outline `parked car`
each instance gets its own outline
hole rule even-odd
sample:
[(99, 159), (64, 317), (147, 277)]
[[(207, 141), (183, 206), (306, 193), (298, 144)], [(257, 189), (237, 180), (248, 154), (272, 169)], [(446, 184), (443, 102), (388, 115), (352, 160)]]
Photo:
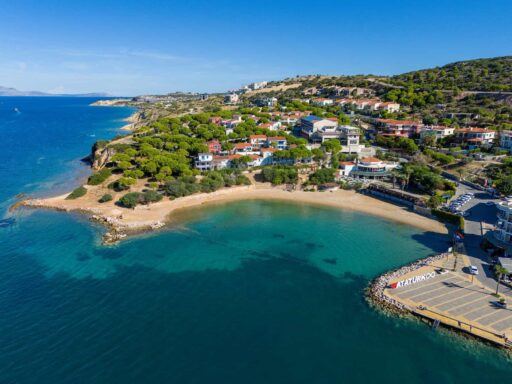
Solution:
[(470, 267), (469, 266), (470, 274), (474, 275), (478, 275), (479, 273), (479, 272), (476, 266), (472, 265)]

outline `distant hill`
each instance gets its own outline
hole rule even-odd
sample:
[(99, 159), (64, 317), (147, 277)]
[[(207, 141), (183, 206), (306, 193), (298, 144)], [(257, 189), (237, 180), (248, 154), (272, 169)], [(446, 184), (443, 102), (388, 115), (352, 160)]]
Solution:
[(74, 94), (54, 94), (37, 91), (21, 91), (14, 88), (4, 87), (0, 86), (0, 96), (55, 96), (90, 97), (106, 97), (109, 95), (106, 93), (96, 93)]
[(495, 58), (480, 59), (456, 62), (440, 67), (415, 71), (406, 73), (391, 77), (391, 82), (396, 85), (400, 85), (404, 86), (411, 85), (425, 89), (451, 90), (456, 89), (470, 91), (512, 91), (512, 56), (507, 56)]

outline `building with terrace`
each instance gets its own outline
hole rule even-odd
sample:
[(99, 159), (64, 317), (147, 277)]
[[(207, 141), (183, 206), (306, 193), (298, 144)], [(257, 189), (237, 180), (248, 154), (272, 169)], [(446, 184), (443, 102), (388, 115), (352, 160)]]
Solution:
[(357, 178), (376, 180), (385, 178), (391, 175), (391, 170), (398, 167), (398, 163), (393, 163), (385, 162), (377, 158), (373, 157), (367, 157), (361, 159), (357, 161), (356, 165), (350, 170), (349, 176)]
[(507, 199), (496, 204), (497, 212), (497, 219), (495, 229), (494, 231), (488, 231), (485, 236), (488, 241), (496, 247), (503, 250), (506, 257), (512, 257), (512, 199)]
[(458, 143), (476, 147), (483, 146), (487, 146), (492, 145), (496, 136), (496, 131), (491, 130), (483, 128), (463, 128), (455, 131), (456, 140)]
[(385, 136), (408, 137), (412, 137), (418, 135), (423, 127), (422, 123), (415, 121), (406, 120), (384, 119), (376, 119), (376, 129), (378, 134)]

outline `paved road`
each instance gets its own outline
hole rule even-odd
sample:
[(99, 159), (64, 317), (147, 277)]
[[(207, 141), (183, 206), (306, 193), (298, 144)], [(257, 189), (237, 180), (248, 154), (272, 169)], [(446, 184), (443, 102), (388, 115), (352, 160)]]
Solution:
[[(495, 202), (499, 201), (486, 192), (481, 191), (462, 184), (457, 188), (457, 195), (461, 195), (465, 193), (473, 193), (475, 197), (461, 208), (465, 211), (467, 211), (471, 214), (465, 218), (465, 229), (464, 250), (460, 252), (467, 254), (472, 265), (478, 267), (479, 273), (476, 277), (481, 283), (492, 289), (496, 288), (497, 282), (491, 269), (492, 266), (490, 256), (480, 248), (483, 233), (482, 228), (482, 224), (494, 225), (496, 221), (496, 207), (485, 205), (490, 201)], [(499, 290), (505, 293), (512, 294), (512, 290), (502, 285)]]

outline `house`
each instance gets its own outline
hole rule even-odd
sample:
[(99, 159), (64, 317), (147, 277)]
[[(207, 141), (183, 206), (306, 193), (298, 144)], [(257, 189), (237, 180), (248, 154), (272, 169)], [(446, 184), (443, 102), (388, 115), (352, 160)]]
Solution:
[(326, 106), (333, 105), (334, 101), (332, 99), (322, 98), (316, 98), (311, 100), (311, 104), (313, 104), (319, 106)]
[(266, 145), (267, 141), (267, 136), (265, 135), (250, 135), (249, 140), (250, 140), (250, 144), (254, 147), (258, 146)]
[(421, 129), (420, 134), (420, 138), (422, 142), (426, 137), (432, 137), (436, 140), (442, 139), (443, 138), (454, 134), (455, 128), (448, 127), (442, 126), (425, 126)]
[(211, 169), (212, 169), (213, 154), (209, 153), (199, 153), (194, 163), (195, 167), (201, 171), (207, 171)]
[(335, 127), (327, 127), (321, 128), (315, 132), (309, 137), (312, 142), (322, 143), (328, 140), (336, 139), (339, 140), (342, 145), (342, 152), (355, 153), (359, 153), (364, 146), (359, 144), (360, 136), (360, 132), (357, 127), (347, 126), (339, 126)]
[(287, 139), (284, 137), (268, 137), (267, 139), (267, 143), (266, 143), (268, 147), (276, 148), (280, 150), (285, 150), (287, 147)]
[(423, 124), (419, 122), (415, 121), (405, 120), (383, 119), (376, 119), (376, 125), (377, 133), (386, 136), (413, 137), (420, 133), (421, 129), (423, 128)]
[(215, 154), (219, 153), (222, 149), (221, 144), (219, 141), (214, 139), (215, 140), (211, 140), (206, 143), (208, 147), (208, 151), (211, 153)]
[(357, 165), (353, 162), (349, 161), (343, 161), (339, 162), (339, 169), (337, 172), (336, 177), (338, 180), (342, 177), (344, 177), (349, 176), (351, 172), (354, 168)]
[(258, 125), (259, 128), (267, 129), (271, 131), (275, 131), (280, 129), (281, 125), (281, 123), (279, 122), (270, 122), (268, 123), (263, 123)]
[(393, 163), (385, 162), (377, 158), (371, 157), (367, 157), (359, 160), (353, 165), (346, 163), (340, 163), (340, 171), (343, 170), (345, 177), (347, 174), (351, 177), (358, 178), (375, 180), (382, 179), (387, 177), (391, 175), (391, 170), (398, 167), (398, 163)]
[(251, 89), (252, 90), (257, 90), (266, 87), (268, 83), (267, 81), (264, 81), (260, 82), (255, 82), (248, 85), (247, 88)]
[(483, 128), (463, 128), (455, 130), (455, 137), (457, 142), (462, 144), (476, 146), (488, 146), (492, 144), (495, 138), (496, 131), (491, 130)]
[(233, 151), (237, 154), (242, 154), (253, 153), (254, 149), (252, 144), (250, 143), (236, 143), (234, 146)]
[(384, 102), (380, 104), (378, 108), (380, 110), (384, 110), (388, 112), (394, 113), (395, 112), (399, 112), (400, 108), (400, 104), (395, 102)]
[(336, 128), (338, 125), (337, 121), (335, 121), (328, 119), (321, 118), (314, 115), (308, 115), (310, 116), (302, 117), (300, 121), (301, 135), (309, 139), (314, 133), (321, 129)]
[(500, 132), (500, 147), (509, 151), (510, 153), (512, 150), (512, 131), (508, 130), (504, 130)]
[(255, 103), (257, 106), (262, 107), (274, 107), (276, 106), (278, 102), (277, 98), (273, 97), (268, 97), (266, 98), (261, 98), (256, 100)]
[(225, 95), (224, 99), (224, 103), (229, 104), (235, 104), (239, 102), (239, 95), (235, 93), (231, 93), (226, 95)]

